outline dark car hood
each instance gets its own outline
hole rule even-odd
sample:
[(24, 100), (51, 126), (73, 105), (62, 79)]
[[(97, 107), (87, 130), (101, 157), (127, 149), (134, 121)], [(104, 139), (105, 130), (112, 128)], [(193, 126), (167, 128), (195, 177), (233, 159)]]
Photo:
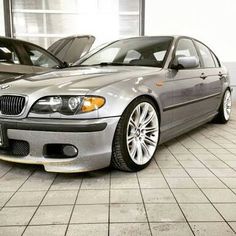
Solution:
[(60, 94), (64, 92), (69, 93), (74, 93), (78, 94), (87, 92), (124, 80), (139, 77), (143, 75), (147, 74), (161, 70), (161, 68), (148, 67), (126, 66), (108, 66), (106, 67), (89, 67), (71, 68), (60, 70), (54, 70), (49, 72), (38, 74), (31, 75), (26, 75), (15, 79), (15, 81), (10, 80), (10, 79), (0, 86), (0, 87), (7, 84), (8, 86), (7, 90), (0, 90), (1, 94), (5, 93), (20, 94), (18, 93), (27, 95), (35, 92), (41, 90), (45, 90), (45, 93), (58, 93)]

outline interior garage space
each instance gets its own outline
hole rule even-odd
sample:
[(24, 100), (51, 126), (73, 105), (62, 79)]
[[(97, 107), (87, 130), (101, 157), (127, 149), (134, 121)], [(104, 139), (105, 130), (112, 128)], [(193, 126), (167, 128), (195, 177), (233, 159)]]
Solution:
[[(231, 236), (236, 235), (236, 66), (235, 44), (236, 36), (234, 29), (236, 2), (232, 0), (222, 1), (162, 0), (69, 0), (0, 0), (0, 236), (77, 236), (81, 235), (112, 236)], [(21, 66), (21, 57), (13, 47), (2, 45), (6, 38), (22, 44), (31, 61), (29, 65), (23, 64), (20, 72), (16, 66)], [(127, 50), (122, 61), (116, 61), (112, 55), (117, 50)], [(188, 47), (178, 46), (181, 40), (190, 41), (192, 49), (185, 55)], [(205, 54), (209, 53), (213, 66), (206, 66)], [(4, 52), (12, 55), (11, 64), (2, 56)], [(137, 120), (151, 123), (146, 129)], [(51, 60), (40, 60), (44, 52)], [(195, 78), (199, 69), (201, 78)], [(70, 56), (80, 55), (72, 61)], [(215, 70), (218, 76), (211, 75)], [(190, 81), (196, 79), (193, 86)], [(53, 54), (60, 49), (61, 53)], [(150, 63), (155, 59), (158, 63)], [(68, 61), (63, 57), (67, 54)], [(182, 72), (184, 77), (178, 76)], [(99, 55), (107, 49), (106, 53)]]

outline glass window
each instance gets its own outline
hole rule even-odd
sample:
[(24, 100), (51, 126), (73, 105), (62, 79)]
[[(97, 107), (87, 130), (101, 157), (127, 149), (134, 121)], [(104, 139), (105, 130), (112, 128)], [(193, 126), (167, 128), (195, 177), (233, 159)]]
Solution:
[(96, 39), (95, 44), (97, 45), (120, 38), (135, 36), (139, 36), (140, 22), (140, 12), (139, 8), (140, 2), (139, 0), (133, 0), (131, 1), (123, 0), (69, 0), (71, 1), (62, 0), (12, 0), (12, 11), (13, 23), (12, 27), (13, 31), (13, 36), (17, 38), (26, 39), (32, 42), (36, 42), (42, 47), (47, 48), (58, 39), (67, 36), (77, 34), (81, 35), (88, 34), (95, 35)]
[(7, 45), (3, 44), (5, 43), (0, 43), (0, 64), (2, 61), (2, 63), (19, 64), (20, 64), (19, 58), (18, 57), (16, 53), (12, 48)]
[(211, 53), (214, 60), (215, 64), (216, 67), (220, 67), (220, 64), (218, 58), (212, 53)]
[(50, 67), (54, 67), (58, 65), (58, 62), (55, 60), (48, 54), (39, 48), (36, 47), (32, 45), (24, 45), (24, 47), (31, 61), (34, 66), (47, 67), (52, 68)]
[(174, 64), (177, 64), (177, 59), (180, 57), (188, 57), (193, 56), (199, 59), (196, 49), (192, 41), (193, 40), (187, 39), (180, 39), (178, 42), (176, 49), (175, 54)]
[(132, 61), (133, 60), (139, 60), (141, 57), (141, 53), (137, 52), (139, 51), (133, 50), (129, 50), (131, 51), (128, 51), (124, 60), (124, 63), (128, 63)]
[(150, 66), (163, 67), (164, 61), (165, 56), (170, 45), (172, 41), (172, 37), (153, 37), (147, 38), (136, 38), (128, 39), (117, 41), (105, 47), (99, 51), (93, 54), (82, 62), (81, 65), (88, 65), (99, 64), (104, 62), (109, 63), (128, 63), (133, 65), (142, 66)]
[(200, 42), (196, 42), (196, 44), (200, 52), (203, 62), (205, 68), (210, 68), (215, 67), (215, 63), (211, 53), (209, 49), (201, 43)]

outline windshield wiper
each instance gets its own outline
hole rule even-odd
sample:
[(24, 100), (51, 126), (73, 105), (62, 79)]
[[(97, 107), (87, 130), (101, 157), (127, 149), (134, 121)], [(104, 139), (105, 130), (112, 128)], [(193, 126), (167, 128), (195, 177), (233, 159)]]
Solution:
[(128, 63), (116, 62), (102, 62), (100, 63), (88, 65), (85, 66), (136, 66), (133, 64)]

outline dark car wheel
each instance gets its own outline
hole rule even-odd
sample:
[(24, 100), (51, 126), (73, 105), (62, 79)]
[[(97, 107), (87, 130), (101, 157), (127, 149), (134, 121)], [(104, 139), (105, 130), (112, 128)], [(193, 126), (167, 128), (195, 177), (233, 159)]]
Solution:
[(159, 115), (156, 107), (152, 100), (148, 98), (144, 97), (139, 97), (132, 102), (127, 108), (121, 117), (116, 130), (113, 142), (111, 166), (121, 170), (128, 171), (137, 171), (142, 169), (146, 167), (151, 161), (152, 157), (153, 157), (157, 147), (159, 139)]
[(232, 104), (232, 100), (231, 93), (229, 89), (227, 89), (224, 94), (219, 110), (219, 112), (214, 121), (218, 123), (224, 124), (228, 122), (230, 117)]

